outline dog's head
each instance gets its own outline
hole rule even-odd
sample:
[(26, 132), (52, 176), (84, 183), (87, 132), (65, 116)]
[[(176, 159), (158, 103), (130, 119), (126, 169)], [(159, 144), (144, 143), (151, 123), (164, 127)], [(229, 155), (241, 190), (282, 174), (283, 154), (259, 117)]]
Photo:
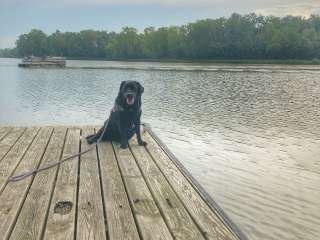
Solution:
[(136, 81), (122, 81), (120, 87), (118, 96), (118, 100), (120, 100), (121, 104), (121, 105), (129, 107), (136, 106), (134, 105), (140, 104), (141, 98), (142, 92), (143, 94), (144, 89), (140, 83)]

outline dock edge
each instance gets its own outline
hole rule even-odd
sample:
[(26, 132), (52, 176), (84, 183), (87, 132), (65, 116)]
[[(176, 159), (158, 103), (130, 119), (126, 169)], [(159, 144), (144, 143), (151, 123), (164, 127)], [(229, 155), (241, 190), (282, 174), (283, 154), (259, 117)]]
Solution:
[(155, 134), (151, 128), (150, 124), (146, 123), (143, 123), (144, 128), (157, 143), (168, 156), (189, 182), (198, 193), (205, 202), (213, 211), (218, 213), (217, 215), (228, 228), (233, 233), (241, 240), (249, 240), (246, 236), (236, 225), (226, 213), (218, 204), (201, 185), (183, 165), (160, 138)]

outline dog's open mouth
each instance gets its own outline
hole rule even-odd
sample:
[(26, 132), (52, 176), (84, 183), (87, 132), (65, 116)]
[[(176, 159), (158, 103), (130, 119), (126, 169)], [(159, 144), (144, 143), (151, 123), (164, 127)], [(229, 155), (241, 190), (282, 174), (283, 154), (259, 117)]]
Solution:
[(134, 97), (130, 96), (127, 96), (126, 101), (128, 105), (133, 105), (134, 103)]

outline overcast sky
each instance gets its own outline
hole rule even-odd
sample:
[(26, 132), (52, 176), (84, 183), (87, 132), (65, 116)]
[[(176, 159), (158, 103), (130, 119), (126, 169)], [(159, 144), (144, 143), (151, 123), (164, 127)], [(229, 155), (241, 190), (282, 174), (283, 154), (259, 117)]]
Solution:
[(253, 12), (268, 15), (284, 16), (288, 14), (295, 15), (300, 15), (308, 17), (311, 14), (320, 14), (320, 0), (223, 0), (0, 0), (0, 48), (13, 47), (18, 35), (28, 32), (34, 28), (41, 29), (47, 33), (51, 33), (58, 29), (61, 31), (79, 31), (85, 29), (90, 29), (114, 31), (118, 31), (124, 26), (131, 26), (142, 30), (146, 27), (151, 26), (159, 27), (160, 26), (179, 25), (194, 21), (198, 19), (211, 18), (215, 18), (223, 16), (227, 17), (234, 12), (243, 14)]

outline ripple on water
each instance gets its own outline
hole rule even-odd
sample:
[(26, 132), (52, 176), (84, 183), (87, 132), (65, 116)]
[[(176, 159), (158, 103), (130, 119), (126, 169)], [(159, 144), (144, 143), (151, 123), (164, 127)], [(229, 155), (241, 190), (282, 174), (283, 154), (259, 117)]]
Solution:
[[(0, 107), (1, 111), (0, 124), (34, 125), (75, 124), (102, 124), (113, 104), (120, 82), (124, 80), (138, 80), (145, 86), (145, 92), (143, 98), (143, 120), (149, 122), (154, 130), (195, 177), (250, 239), (316, 240), (320, 235), (320, 192), (319, 188), (320, 176), (320, 120), (320, 75), (318, 66), (252, 65), (179, 64), (69, 61), (70, 69), (20, 69), (16, 67), (17, 60), (0, 60), (0, 78), (1, 84)], [(83, 69), (87, 67), (101, 67), (106, 69)]]

